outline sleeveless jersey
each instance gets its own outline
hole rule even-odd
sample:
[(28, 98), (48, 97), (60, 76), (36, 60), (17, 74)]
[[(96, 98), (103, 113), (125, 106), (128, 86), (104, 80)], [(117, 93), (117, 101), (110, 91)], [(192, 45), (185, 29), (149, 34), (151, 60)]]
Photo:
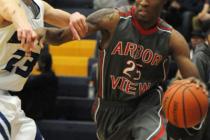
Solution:
[(154, 28), (145, 31), (139, 24), (135, 18), (131, 17), (121, 17), (109, 46), (107, 49), (100, 50), (100, 58), (99, 63), (100, 67), (99, 78), (99, 97), (100, 97), (106, 100), (121, 100), (126, 101), (137, 98), (142, 95), (147, 93), (152, 88), (157, 86), (165, 80), (167, 71), (168, 63), (168, 56), (170, 52), (169, 47), (169, 39), (171, 34), (172, 28), (166, 23), (163, 20), (159, 19), (156, 26)]
[[(0, 90), (20, 91), (23, 87), (37, 60), (40, 52), (40, 46), (36, 45), (32, 52), (30, 57), (26, 57), (25, 54), (24, 50), (20, 47), (20, 44), (17, 39), (16, 30), (14, 24), (11, 24), (5, 27), (1, 28), (0, 29)], [(39, 10), (39, 12), (36, 17), (34, 15), (30, 8), (30, 7), (27, 6), (20, 0), (20, 4), (22, 9), (24, 9), (28, 19), (33, 29), (44, 27), (44, 23), (43, 19), (44, 13), (44, 6), (42, 1), (40, 0), (32, 0), (35, 5)]]

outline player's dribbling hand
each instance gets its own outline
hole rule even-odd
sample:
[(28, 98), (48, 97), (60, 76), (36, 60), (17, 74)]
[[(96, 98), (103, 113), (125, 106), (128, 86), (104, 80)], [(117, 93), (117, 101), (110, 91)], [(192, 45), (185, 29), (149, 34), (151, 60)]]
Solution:
[(201, 87), (203, 88), (205, 94), (206, 93), (208, 96), (208, 92), (205, 84), (200, 80), (194, 77), (190, 77), (186, 79), (190, 80), (188, 81), (196, 84), (198, 88)]
[(21, 43), (21, 47), (24, 48), (25, 52), (26, 52), (26, 56), (30, 56), (30, 54), (32, 50), (34, 47), (34, 41), (36, 40), (37, 36), (36, 32), (30, 27), (24, 28), (23, 27), (18, 29), (17, 30), (17, 35), (18, 39)]
[(86, 17), (83, 15), (77, 12), (73, 13), (70, 16), (70, 21), (69, 25), (70, 29), (72, 32), (73, 36), (73, 40), (80, 40), (80, 37), (84, 37), (86, 34), (88, 30), (86, 22)]

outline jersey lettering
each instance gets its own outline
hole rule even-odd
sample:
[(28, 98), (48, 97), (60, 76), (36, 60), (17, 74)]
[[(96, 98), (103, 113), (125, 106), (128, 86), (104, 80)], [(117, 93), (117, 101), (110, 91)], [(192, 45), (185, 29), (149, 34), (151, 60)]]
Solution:
[(127, 60), (127, 65), (128, 65), (123, 71), (124, 74), (131, 78), (132, 77), (130, 73), (133, 73), (131, 72), (135, 71), (135, 75), (137, 76), (133, 77), (133, 80), (140, 80), (141, 76), (141, 73), (140, 68), (142, 68), (142, 65), (134, 63), (133, 61), (129, 60), (128, 62)]
[[(14, 70), (16, 74), (21, 76), (25, 78), (28, 77), (31, 72), (33, 68), (33, 67), (37, 61), (39, 54), (37, 53), (31, 52), (31, 56), (26, 60), (22, 66), (17, 66), (16, 68), (16, 65), (19, 61), (23, 59), (25, 55), (25, 52), (21, 50), (17, 50), (13, 55), (13, 56), (8, 62), (5, 68), (5, 70), (6, 70), (10, 72), (12, 72)], [(25, 66), (25, 70), (24, 68)]]
[(114, 47), (111, 53), (111, 55), (128, 56), (129, 56), (135, 60), (141, 59), (143, 63), (147, 64), (154, 65), (158, 66), (162, 60), (163, 58), (163, 56), (162, 55), (157, 53), (158, 52), (153, 52), (153, 50), (152, 49), (148, 49), (144, 48), (144, 46), (130, 42), (127, 42), (124, 46), (122, 41), (118, 41), (117, 45)]
[(118, 89), (123, 93), (131, 95), (141, 95), (146, 92), (146, 91), (150, 89), (151, 85), (151, 82), (133, 82), (128, 79), (127, 78), (122, 76), (118, 76), (110, 75), (111, 82), (112, 86), (113, 91), (114, 90)]

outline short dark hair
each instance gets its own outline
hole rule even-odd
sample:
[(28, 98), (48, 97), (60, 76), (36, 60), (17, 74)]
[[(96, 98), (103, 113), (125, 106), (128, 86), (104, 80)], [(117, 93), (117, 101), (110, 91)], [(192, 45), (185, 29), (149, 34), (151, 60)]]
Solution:
[(191, 33), (191, 37), (198, 37), (205, 38), (206, 35), (205, 34), (202, 30), (193, 30)]

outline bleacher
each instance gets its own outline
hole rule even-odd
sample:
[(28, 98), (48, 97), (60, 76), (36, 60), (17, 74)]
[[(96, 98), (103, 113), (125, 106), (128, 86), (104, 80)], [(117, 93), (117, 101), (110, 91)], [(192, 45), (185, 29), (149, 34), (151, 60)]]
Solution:
[(73, 120), (86, 121), (90, 121), (92, 120), (91, 115), (91, 108), (93, 103), (93, 99), (84, 98), (80, 97), (74, 97), (58, 96), (56, 100), (56, 115), (57, 119)]
[(97, 140), (95, 132), (95, 126), (93, 122), (75, 121), (57, 120), (44, 120), (37, 122), (37, 124), (42, 134), (45, 138), (47, 140)]
[(70, 76), (83, 77), (87, 77), (88, 75), (88, 62), (90, 58), (94, 56), (95, 49), (96, 45), (96, 40), (90, 39), (85, 39), (87, 40), (74, 41), (65, 43), (59, 46), (49, 46), (49, 50), (52, 55), (53, 59), (53, 69), (58, 76)]
[(59, 96), (76, 97), (80, 97), (87, 98), (88, 92), (88, 87), (89, 79), (86, 77), (77, 77), (63, 76), (59, 76), (58, 78), (58, 82), (59, 86), (58, 93)]

